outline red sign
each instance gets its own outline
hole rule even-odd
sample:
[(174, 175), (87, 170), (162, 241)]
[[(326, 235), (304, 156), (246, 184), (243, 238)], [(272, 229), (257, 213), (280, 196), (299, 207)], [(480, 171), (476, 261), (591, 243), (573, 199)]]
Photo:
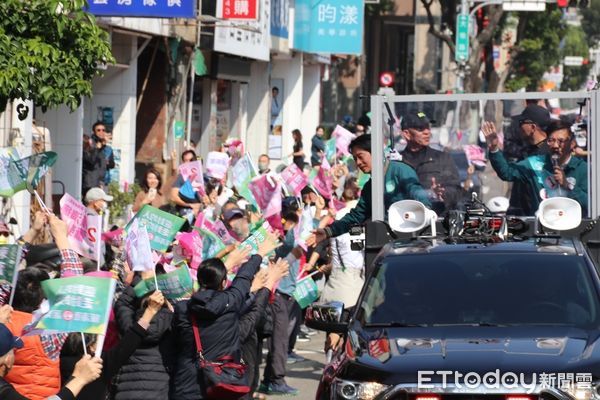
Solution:
[(385, 87), (389, 87), (393, 85), (394, 81), (394, 76), (392, 72), (384, 72), (380, 74), (380, 76), (379, 81), (381, 86)]
[(259, 0), (222, 0), (222, 19), (241, 20), (258, 20), (258, 4)]

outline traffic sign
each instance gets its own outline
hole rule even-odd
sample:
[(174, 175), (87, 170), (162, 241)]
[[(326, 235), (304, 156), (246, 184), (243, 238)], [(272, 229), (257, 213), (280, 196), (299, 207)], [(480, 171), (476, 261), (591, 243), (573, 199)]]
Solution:
[(457, 16), (456, 31), (457, 29), (455, 48), (455, 60), (459, 62), (468, 60), (469, 54), (469, 21), (470, 19), (468, 14), (458, 14)]
[(563, 62), (564, 66), (582, 66), (584, 63), (584, 58), (581, 56), (565, 56)]
[(394, 81), (394, 76), (392, 72), (384, 72), (380, 74), (380, 76), (379, 81), (381, 86), (385, 87), (389, 87), (393, 85)]
[(546, 0), (511, 0), (502, 2), (502, 7), (504, 11), (545, 11), (546, 7)]

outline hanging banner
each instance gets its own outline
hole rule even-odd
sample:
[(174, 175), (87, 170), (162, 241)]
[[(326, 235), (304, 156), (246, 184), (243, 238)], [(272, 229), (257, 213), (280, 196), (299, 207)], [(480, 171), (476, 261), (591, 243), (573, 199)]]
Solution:
[(223, 19), (228, 20), (256, 20), (258, 17), (259, 0), (221, 0), (221, 14)]
[(88, 6), (87, 11), (98, 16), (140, 17), (171, 18), (196, 18), (196, 10), (195, 6), (198, 0), (88, 0)]

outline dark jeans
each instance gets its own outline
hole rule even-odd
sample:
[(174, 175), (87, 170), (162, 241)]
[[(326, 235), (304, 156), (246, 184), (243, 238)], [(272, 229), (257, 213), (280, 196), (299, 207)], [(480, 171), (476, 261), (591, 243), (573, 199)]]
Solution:
[(269, 342), (269, 350), (263, 381), (264, 385), (273, 384), (285, 384), (286, 366), (289, 342), (290, 325), (295, 325), (294, 318), (290, 319), (295, 302), (293, 297), (277, 292), (273, 304), (273, 332)]
[(290, 322), (288, 328), (289, 343), (288, 348), (288, 353), (292, 352), (294, 348), (296, 343), (297, 337), (300, 331), (300, 326), (303, 320), (302, 315), (303, 315), (302, 310), (299, 304), (295, 300), (290, 312)]

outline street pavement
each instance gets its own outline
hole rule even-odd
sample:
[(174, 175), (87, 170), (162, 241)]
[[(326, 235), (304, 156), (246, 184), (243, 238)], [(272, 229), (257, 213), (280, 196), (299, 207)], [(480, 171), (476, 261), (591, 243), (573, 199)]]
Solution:
[[(299, 394), (292, 399), (305, 400), (314, 400), (319, 380), (324, 366), (325, 356), (323, 349), (325, 338), (325, 334), (319, 331), (317, 334), (310, 337), (310, 341), (306, 342), (296, 342), (296, 353), (306, 359), (306, 361), (291, 364), (287, 364), (287, 373), (286, 380), (289, 386), (299, 389)], [(287, 398), (292, 398), (288, 396), (278, 396), (270, 395), (266, 397), (273, 400)], [(262, 379), (264, 368), (264, 361), (261, 365), (261, 377)]]

